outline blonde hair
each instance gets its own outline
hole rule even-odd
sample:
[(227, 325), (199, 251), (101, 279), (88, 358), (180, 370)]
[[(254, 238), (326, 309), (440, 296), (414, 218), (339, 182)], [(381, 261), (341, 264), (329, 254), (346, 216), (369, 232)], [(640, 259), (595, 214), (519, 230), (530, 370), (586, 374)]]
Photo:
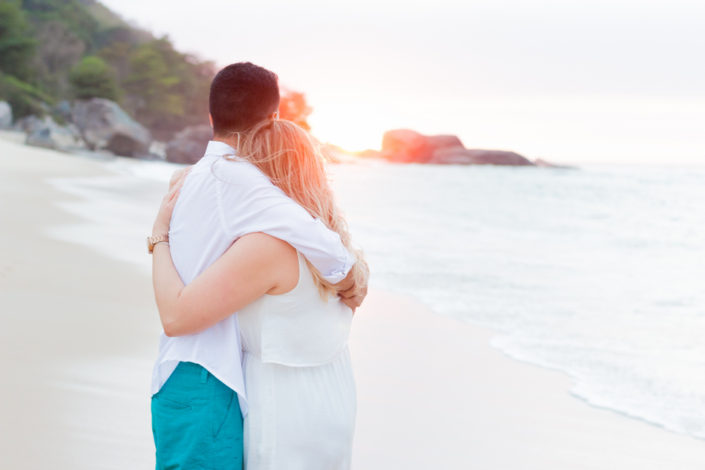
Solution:
[[(250, 162), (260, 169), (266, 176), (288, 196), (308, 211), (310, 215), (321, 220), (328, 228), (339, 234), (343, 244), (356, 258), (356, 262), (352, 269), (352, 276), (356, 285), (366, 285), (369, 274), (369, 269), (363, 257), (362, 251), (352, 246), (351, 238), (346, 221), (336, 205), (328, 181), (323, 157), (318, 145), (306, 131), (291, 121), (275, 119), (267, 119), (255, 125), (246, 132), (238, 135), (238, 156)], [(337, 293), (334, 285), (324, 279), (316, 268), (306, 261), (324, 300), (328, 295)]]

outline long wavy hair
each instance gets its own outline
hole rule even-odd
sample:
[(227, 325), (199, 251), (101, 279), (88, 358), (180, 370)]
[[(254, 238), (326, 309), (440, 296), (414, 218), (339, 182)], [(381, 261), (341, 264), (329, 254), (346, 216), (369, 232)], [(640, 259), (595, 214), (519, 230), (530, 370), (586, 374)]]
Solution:
[[(246, 132), (238, 134), (238, 156), (250, 162), (260, 169), (266, 176), (288, 196), (308, 211), (314, 218), (318, 218), (330, 229), (338, 233), (344, 246), (355, 256), (357, 261), (352, 269), (353, 280), (359, 285), (365, 285), (369, 276), (369, 269), (363, 257), (362, 251), (353, 246), (347, 223), (334, 201), (334, 197), (329, 185), (324, 163), (325, 160), (318, 144), (309, 133), (291, 121), (276, 119), (267, 119), (255, 125)], [(316, 268), (306, 261), (321, 295), (324, 299), (337, 292), (333, 285), (324, 279)]]

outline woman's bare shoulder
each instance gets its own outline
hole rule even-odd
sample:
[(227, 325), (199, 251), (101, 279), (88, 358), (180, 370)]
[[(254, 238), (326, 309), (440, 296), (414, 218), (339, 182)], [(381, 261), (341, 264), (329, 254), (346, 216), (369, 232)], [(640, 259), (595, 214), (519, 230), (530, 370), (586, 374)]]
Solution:
[(297, 251), (290, 244), (278, 238), (263, 232), (254, 232), (241, 236), (235, 243), (246, 243), (254, 248), (265, 248), (271, 252), (275, 252), (281, 254), (289, 252), (295, 255)]
[(243, 236), (235, 243), (242, 243), (246, 244), (247, 250), (255, 253), (259, 263), (262, 263), (261, 267), (270, 272), (276, 285), (266, 293), (272, 295), (276, 295), (285, 293), (293, 289), (298, 283), (299, 272), (297, 251), (289, 244), (282, 240), (262, 232), (255, 232)]

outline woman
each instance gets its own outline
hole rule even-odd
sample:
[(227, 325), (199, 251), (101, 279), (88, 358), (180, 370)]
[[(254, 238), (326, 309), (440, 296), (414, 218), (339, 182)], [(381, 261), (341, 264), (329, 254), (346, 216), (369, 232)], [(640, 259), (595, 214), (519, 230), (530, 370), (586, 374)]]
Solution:
[[(246, 390), (249, 411), (245, 419), (245, 466), (250, 470), (273, 468), (328, 470), (349, 468), (355, 415), (355, 392), (347, 341), (352, 312), (338, 300), (335, 290), (294, 248), (283, 241), (262, 233), (252, 233), (239, 238), (222, 257), (189, 284), (191, 298), (200, 298), (192, 292), (201, 290), (203, 302), (179, 303), (184, 286), (173, 265), (166, 271), (155, 272), (155, 292), (163, 326), (169, 335), (187, 335), (209, 327), (237, 310), (244, 351)], [(245, 159), (252, 163), (286, 194), (340, 235), (344, 245), (353, 252), (345, 222), (335, 206), (328, 184), (322, 159), (309, 135), (292, 122), (268, 119), (255, 126), (241, 138), (237, 156), (227, 156), (230, 160)], [(161, 207), (155, 225), (168, 225), (179, 190), (178, 182)], [(356, 283), (365, 284), (368, 274), (365, 262), (358, 262), (353, 269)], [(168, 252), (168, 244), (161, 251)]]

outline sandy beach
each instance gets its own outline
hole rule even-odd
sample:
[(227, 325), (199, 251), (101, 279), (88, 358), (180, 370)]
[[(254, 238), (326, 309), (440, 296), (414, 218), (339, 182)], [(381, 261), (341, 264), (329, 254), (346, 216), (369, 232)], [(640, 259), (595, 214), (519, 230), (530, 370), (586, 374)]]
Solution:
[[(148, 469), (154, 466), (149, 410), (149, 384), (160, 328), (148, 273), (131, 264), (111, 259), (80, 244), (56, 240), (49, 235), (51, 228), (81, 221), (56, 205), (73, 197), (59, 191), (48, 182), (48, 178), (104, 176), (110, 173), (100, 161), (25, 146), (5, 137), (0, 140), (0, 309), (3, 327), (0, 331), (0, 360), (4, 374), (1, 382), (0, 469)], [(562, 374), (512, 360), (490, 346), (491, 331), (439, 315), (413, 299), (375, 289), (355, 317), (351, 344), (358, 389), (358, 408), (354, 468), (360, 470), (403, 469), (701, 469), (705, 467), (705, 441), (675, 434), (638, 420), (592, 407), (570, 395), (571, 379)]]

